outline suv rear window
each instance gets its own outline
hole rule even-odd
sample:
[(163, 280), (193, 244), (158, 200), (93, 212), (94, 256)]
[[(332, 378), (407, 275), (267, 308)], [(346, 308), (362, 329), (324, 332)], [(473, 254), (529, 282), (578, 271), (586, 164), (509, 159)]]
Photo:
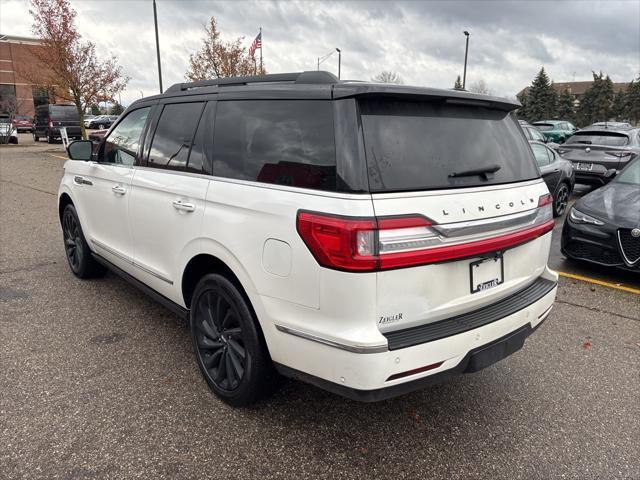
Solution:
[(313, 189), (336, 190), (336, 161), (332, 106), (331, 101), (295, 100), (270, 100), (240, 101), (218, 101), (214, 133), (213, 175), (223, 177)]
[(571, 144), (579, 144), (611, 146), (626, 146), (629, 142), (628, 135), (611, 132), (578, 132), (567, 139), (566, 143)]
[[(428, 102), (388, 100), (377, 99), (360, 101), (371, 192), (380, 192), (425, 190), (500, 184), (534, 179), (540, 176), (530, 148), (515, 118), (508, 112), (481, 107)], [(495, 173), (486, 178), (480, 175), (450, 177), (454, 174), (489, 166), (500, 167)]]
[(78, 115), (76, 107), (72, 105), (50, 105), (50, 118), (56, 120), (79, 120), (79, 115)]

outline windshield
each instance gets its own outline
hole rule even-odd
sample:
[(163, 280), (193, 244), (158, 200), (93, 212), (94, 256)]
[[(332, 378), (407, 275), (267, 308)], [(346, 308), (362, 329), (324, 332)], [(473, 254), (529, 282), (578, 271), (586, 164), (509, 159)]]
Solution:
[(624, 146), (629, 143), (629, 139), (626, 135), (613, 132), (588, 132), (579, 132), (570, 137), (566, 142), (568, 144), (583, 144), (592, 145), (615, 146)]
[(371, 191), (378, 192), (424, 190), (501, 184), (534, 179), (539, 176), (535, 160), (515, 118), (508, 112), (481, 107), (461, 105), (452, 105), (441, 102), (426, 102), (380, 99), (367, 99), (360, 102), (370, 186)]
[(636, 160), (630, 164), (614, 179), (615, 182), (624, 183), (635, 185), (640, 185), (640, 161)]
[(548, 131), (553, 130), (556, 128), (555, 125), (551, 124), (535, 123), (533, 125), (542, 131)]

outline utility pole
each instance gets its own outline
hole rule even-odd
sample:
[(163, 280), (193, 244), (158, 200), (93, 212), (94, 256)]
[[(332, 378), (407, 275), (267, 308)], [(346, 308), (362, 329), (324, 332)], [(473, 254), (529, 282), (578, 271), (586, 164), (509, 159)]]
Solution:
[(467, 60), (468, 56), (469, 38), (470, 35), (468, 31), (463, 32), (466, 37), (466, 46), (465, 50), (464, 67), (462, 89), (465, 90), (466, 84), (466, 80)]
[(338, 48), (336, 48), (336, 50), (338, 53), (339, 54), (338, 59), (338, 77), (340, 80), (341, 74), (341, 50)]
[(161, 61), (160, 56), (159, 39), (158, 28), (157, 15), (156, 0), (153, 0), (154, 23), (155, 29), (156, 46), (157, 54), (158, 71), (159, 79), (159, 86), (160, 92), (162, 95), (163, 91), (162, 77), (161, 68)]

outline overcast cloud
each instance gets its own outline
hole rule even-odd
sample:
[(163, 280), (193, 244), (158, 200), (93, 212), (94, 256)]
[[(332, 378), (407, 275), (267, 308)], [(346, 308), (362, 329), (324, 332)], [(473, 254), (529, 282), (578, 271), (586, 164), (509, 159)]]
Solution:
[[(262, 25), (265, 64), (270, 73), (316, 69), (316, 58), (338, 47), (342, 50), (342, 78), (367, 80), (382, 70), (396, 70), (408, 84), (451, 88), (457, 75), (461, 75), (464, 56), (464, 29), (471, 32), (467, 84), (483, 79), (494, 94), (512, 96), (529, 83), (542, 65), (555, 82), (591, 79), (591, 70), (607, 72), (615, 82), (629, 81), (640, 74), (640, 1), (445, 1), (376, 2), (372, 1), (340, 2), (280, 2), (157, 0), (164, 87), (183, 80), (189, 55), (200, 47), (205, 22), (214, 15), (225, 39), (244, 36), (247, 48)], [(151, 0), (70, 0), (78, 13), (77, 22), (82, 36), (96, 43), (99, 54), (114, 54), (131, 80), (122, 100), (126, 104), (138, 97), (157, 93), (158, 85)], [(29, 36), (31, 21), (26, 0), (2, 0), (0, 6), (0, 33)], [(336, 55), (323, 63), (322, 68), (337, 73)]]

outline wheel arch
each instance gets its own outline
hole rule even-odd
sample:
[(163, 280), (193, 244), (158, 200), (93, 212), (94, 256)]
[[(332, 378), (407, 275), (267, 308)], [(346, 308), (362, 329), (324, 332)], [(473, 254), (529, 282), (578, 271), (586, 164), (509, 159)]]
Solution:
[(74, 203), (71, 197), (67, 192), (63, 192), (59, 197), (58, 206), (59, 219), (62, 220), (62, 216), (65, 208), (68, 204), (74, 205)]

